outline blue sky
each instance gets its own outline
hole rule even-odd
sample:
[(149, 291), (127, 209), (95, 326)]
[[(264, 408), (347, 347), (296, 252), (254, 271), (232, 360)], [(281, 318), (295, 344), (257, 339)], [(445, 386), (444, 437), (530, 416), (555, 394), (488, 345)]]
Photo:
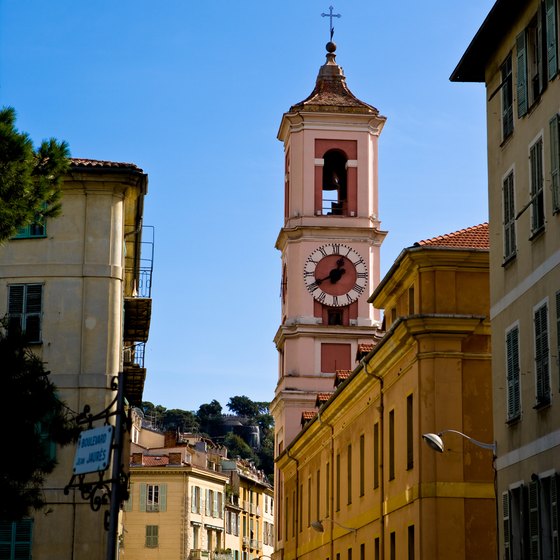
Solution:
[[(0, 106), (15, 106), (20, 130), (28, 132), (36, 143), (51, 136), (68, 141), (73, 156), (136, 163), (150, 176), (144, 224), (155, 226), (155, 250), (152, 323), (146, 358), (148, 377), (143, 398), (170, 408), (194, 409), (215, 398), (225, 407), (230, 396), (246, 395), (255, 400), (272, 400), (277, 377), (277, 354), (272, 341), (280, 320), (280, 254), (273, 248), (283, 216), (283, 149), (276, 136), (282, 113), (311, 93), (328, 42), (328, 2), (315, 0), (257, 0), (190, 2), (186, 0), (94, 0), (0, 0)], [(382, 248), (382, 274), (389, 269), (401, 249), (420, 240), (487, 221), (485, 110), (485, 92), (482, 84), (453, 84), (447, 79), (493, 4), (493, 0), (402, 2), (345, 0), (333, 5), (342, 18), (334, 20), (337, 55), (353, 94), (378, 108), (388, 119), (380, 139), (379, 189), (381, 226), (389, 232)]]

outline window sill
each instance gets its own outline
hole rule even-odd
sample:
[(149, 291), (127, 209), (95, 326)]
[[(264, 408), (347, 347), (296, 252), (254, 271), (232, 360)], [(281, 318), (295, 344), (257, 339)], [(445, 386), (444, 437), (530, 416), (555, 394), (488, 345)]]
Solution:
[(537, 401), (535, 405), (534, 404), (533, 409), (539, 411), (547, 408), (551, 406), (551, 399), (549, 395), (547, 398), (544, 398), (539, 401)]
[(515, 252), (508, 256), (509, 257), (504, 257), (504, 259), (501, 266), (506, 269), (510, 267), (512, 263), (516, 261), (517, 254), (516, 250)]
[(545, 230), (545, 225), (542, 225), (537, 229), (532, 232), (530, 238), (529, 236), (529, 241), (534, 241), (539, 238), (544, 234)]
[(500, 148), (503, 149), (508, 145), (513, 136), (514, 131), (512, 130), (507, 136), (503, 138), (502, 142), (500, 144)]
[(521, 415), (520, 412), (517, 416), (510, 418), (506, 420), (506, 425), (508, 425), (510, 427), (514, 426), (520, 423), (521, 421)]

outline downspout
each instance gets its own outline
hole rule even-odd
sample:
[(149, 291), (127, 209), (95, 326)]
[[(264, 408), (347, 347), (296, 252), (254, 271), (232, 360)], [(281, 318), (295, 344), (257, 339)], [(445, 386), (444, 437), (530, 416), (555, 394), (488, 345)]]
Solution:
[(298, 558), (298, 554), (299, 516), (299, 505), (300, 501), (299, 490), (299, 462), (296, 458), (291, 456), (289, 446), (286, 450), (287, 457), (291, 459), (296, 463), (296, 490), (295, 517), (295, 523), (296, 527), (295, 536), (295, 560), (299, 559)]
[(380, 519), (381, 531), (380, 540), (380, 557), (385, 558), (384, 536), (385, 530), (384, 497), (384, 410), (383, 387), (383, 378), (375, 373), (368, 371), (365, 356), (360, 363), (366, 375), (375, 378), (380, 383), (380, 400), (379, 411), (380, 415), (379, 446), (381, 451), (379, 468), (380, 472)]
[[(334, 425), (327, 422), (325, 423), (331, 430), (331, 435), (330, 440), (331, 444), (330, 449), (330, 462), (331, 466), (330, 479), (330, 486), (331, 486), (329, 494), (330, 501), (329, 508), (329, 514), (331, 518), (330, 529), (330, 558), (334, 560), (334, 543), (333, 539), (334, 533), (334, 465)], [(323, 423), (319, 409), (318, 416), (319, 423), (322, 425)], [(329, 484), (328, 479), (325, 483)]]

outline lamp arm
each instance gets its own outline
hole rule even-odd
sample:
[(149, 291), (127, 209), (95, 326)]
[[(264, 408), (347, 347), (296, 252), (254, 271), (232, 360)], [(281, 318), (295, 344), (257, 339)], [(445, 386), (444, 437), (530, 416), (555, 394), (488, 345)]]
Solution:
[(460, 435), (470, 441), (474, 444), (482, 448), (492, 450), (495, 454), (496, 450), (496, 443), (485, 443), (477, 440), (457, 430), (451, 429), (447, 429), (437, 434), (441, 437), (444, 433), (454, 433)]

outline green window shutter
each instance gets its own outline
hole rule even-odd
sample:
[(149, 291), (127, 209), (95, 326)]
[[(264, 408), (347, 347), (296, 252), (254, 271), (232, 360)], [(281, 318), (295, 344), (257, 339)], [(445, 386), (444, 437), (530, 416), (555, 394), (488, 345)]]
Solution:
[(528, 96), (527, 73), (526, 39), (525, 31), (518, 35), (516, 40), (517, 60), (517, 105), (518, 119), (527, 113), (528, 107)]
[(556, 8), (556, 0), (545, 0), (546, 18), (546, 44), (548, 68), (548, 76), (549, 80), (553, 78), (558, 71), (557, 44)]
[(518, 418), (521, 412), (520, 407), (520, 386), (519, 363), (519, 330), (517, 326), (508, 332), (506, 336), (506, 361), (507, 383), (507, 420), (509, 421)]
[(146, 511), (147, 495), (147, 486), (145, 483), (141, 483), (140, 486), (140, 504), (139, 504), (141, 513)]
[(191, 486), (191, 513), (197, 513), (196, 504), (196, 486)]
[(547, 306), (544, 305), (535, 311), (534, 317), (535, 337), (535, 355), (536, 377), (536, 392), (537, 404), (547, 404), (550, 398), (549, 359), (548, 336), (548, 319)]
[(509, 506), (510, 499), (509, 492), (505, 491), (502, 495), (502, 516), (504, 539), (504, 559), (509, 560), (511, 556), (511, 534), (510, 511), (510, 504)]
[(529, 560), (540, 560), (540, 530), (539, 507), (539, 482), (536, 480), (530, 482), (528, 486), (529, 518)]
[(552, 560), (560, 560), (560, 533), (558, 509), (558, 490), (559, 480), (558, 475), (553, 475), (551, 478), (551, 484), (550, 488), (551, 496), (551, 522), (552, 544)]
[(167, 497), (167, 484), (160, 484), (159, 487), (159, 511), (164, 512), (166, 511)]
[(124, 511), (128, 512), (132, 511), (133, 507), (133, 493), (134, 487), (133, 483), (130, 483), (129, 494), (128, 498), (124, 503), (123, 507)]
[(550, 121), (550, 143), (551, 165), (551, 172), (553, 203), (553, 211), (560, 211), (560, 127), (559, 123), (560, 119), (560, 115), (556, 114)]

